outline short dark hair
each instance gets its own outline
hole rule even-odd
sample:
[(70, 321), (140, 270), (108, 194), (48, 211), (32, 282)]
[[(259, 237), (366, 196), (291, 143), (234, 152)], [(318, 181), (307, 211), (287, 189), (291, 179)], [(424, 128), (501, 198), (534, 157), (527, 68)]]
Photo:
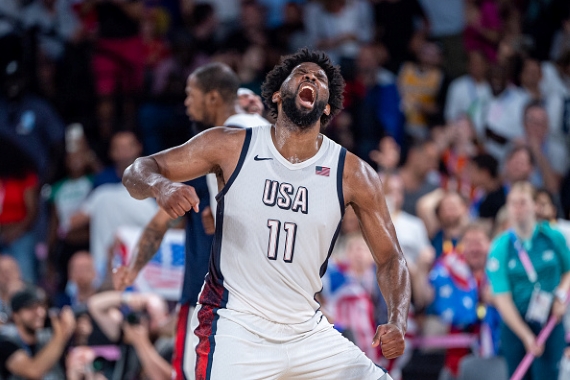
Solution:
[(543, 102), (540, 100), (536, 100), (536, 99), (528, 102), (525, 106), (523, 111), (523, 115), (526, 119), (527, 114), (531, 108), (539, 108), (545, 110), (545, 106)]
[(483, 153), (475, 156), (471, 159), (472, 163), (476, 165), (478, 169), (486, 170), (493, 179), (498, 178), (498, 163), (497, 159), (493, 156), (487, 153)]
[(333, 64), (327, 54), (321, 51), (314, 51), (304, 48), (294, 54), (287, 56), (281, 58), (281, 62), (277, 65), (268, 73), (264, 82), (261, 88), (264, 101), (272, 115), (276, 118), (278, 112), (277, 105), (271, 101), (274, 93), (280, 90), (282, 84), (290, 74), (295, 67), (302, 63), (311, 62), (320, 66), (324, 71), (328, 79), (329, 95), (328, 103), (330, 106), (331, 111), (329, 115), (323, 114), (320, 119), (322, 127), (325, 127), (335, 115), (339, 113), (343, 108), (343, 95), (345, 83), (340, 71), (340, 67)]
[(237, 91), (240, 85), (240, 81), (236, 74), (228, 65), (217, 62), (213, 62), (200, 67), (193, 72), (192, 76), (196, 78), (198, 86), (202, 92), (207, 93), (214, 91), (218, 91), (224, 101), (228, 103), (237, 101)]

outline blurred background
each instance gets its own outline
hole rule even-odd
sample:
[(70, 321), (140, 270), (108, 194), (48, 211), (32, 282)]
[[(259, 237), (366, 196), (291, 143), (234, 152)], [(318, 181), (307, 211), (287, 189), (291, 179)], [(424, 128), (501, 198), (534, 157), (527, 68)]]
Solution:
[[(570, 239), (570, 1), (564, 0), (0, 0), (0, 324), (12, 325), (12, 297), (26, 287), (41, 287), (41, 307), (72, 305), (76, 319), (72, 332), (76, 349), (60, 354), (69, 379), (80, 375), (87, 362), (95, 375), (125, 379), (127, 367), (118, 357), (140, 356), (145, 335), (157, 349), (173, 345), (169, 321), (175, 317), (176, 291), (136, 294), (133, 310), (144, 311), (142, 319), (124, 312), (139, 330), (126, 327), (127, 342), (121, 343), (116, 330), (101, 329), (111, 306), (121, 309), (108, 281), (113, 261), (136, 240), (120, 228), (142, 229), (157, 209), (153, 201), (132, 205), (119, 190), (93, 191), (101, 186), (120, 183), (123, 170), (137, 158), (184, 142), (202, 128), (187, 117), (184, 104), (186, 80), (191, 72), (209, 62), (225, 62), (238, 74), (242, 86), (258, 96), (266, 74), (283, 56), (306, 46), (324, 50), (341, 69), (347, 83), (343, 110), (323, 132), (377, 169), (400, 243), (413, 276), (413, 304), (408, 329), (409, 349), (405, 356), (390, 363), (369, 347), (376, 324), (386, 322), (386, 307), (375, 281), (374, 265), (353, 213), (348, 209), (320, 299), (328, 317), (375, 361), (390, 370), (394, 379), (466, 379), (459, 362), (465, 357), (490, 359), (501, 353), (501, 313), (494, 309), (485, 267), (489, 253), (504, 234), (518, 221), (517, 210), (507, 204), (512, 186), (522, 181), (533, 186), (519, 189), (534, 219)], [(502, 379), (503, 361), (489, 363), (494, 379)], [(568, 369), (562, 346), (555, 349), (553, 361)], [(128, 378), (150, 376), (139, 364)], [(0, 378), (7, 361), (0, 351)], [(162, 261), (167, 255), (158, 256), (157, 267), (173, 265)], [(162, 285), (171, 290), (180, 287), (180, 281)], [(165, 244), (184, 246), (177, 236)], [(566, 262), (567, 249), (559, 248), (561, 262)], [(108, 345), (124, 351), (90, 349)]]

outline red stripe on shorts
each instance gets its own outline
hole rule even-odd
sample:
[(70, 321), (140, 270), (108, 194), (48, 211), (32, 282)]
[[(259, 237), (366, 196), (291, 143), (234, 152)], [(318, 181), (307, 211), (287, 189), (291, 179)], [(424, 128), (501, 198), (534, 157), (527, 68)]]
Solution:
[(172, 365), (176, 375), (175, 380), (186, 380), (183, 370), (183, 364), (185, 347), (187, 335), (187, 331), (188, 319), (190, 306), (187, 302), (186, 304), (181, 304), (178, 316), (174, 349), (173, 356)]
[(221, 307), (225, 307), (227, 296), (224, 287), (208, 273), (204, 287), (200, 295), (199, 303), (201, 304), (197, 315), (199, 323), (197, 328), (194, 330), (194, 334), (198, 337), (199, 341), (196, 347), (196, 366), (195, 368), (196, 380), (206, 380), (210, 379), (212, 360), (215, 347), (215, 342), (214, 338), (216, 331), (218, 315), (217, 310)]

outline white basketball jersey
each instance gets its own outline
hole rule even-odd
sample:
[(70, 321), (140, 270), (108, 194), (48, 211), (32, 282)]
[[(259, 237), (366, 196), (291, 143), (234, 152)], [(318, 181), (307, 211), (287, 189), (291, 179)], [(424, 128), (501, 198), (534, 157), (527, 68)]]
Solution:
[(325, 136), (316, 155), (301, 163), (293, 164), (280, 155), (272, 142), (270, 125), (246, 130), (245, 142), (235, 171), (217, 197), (218, 205), (210, 272), (200, 298), (200, 302), (240, 312), (256, 315), (274, 322), (289, 324), (306, 322), (314, 316), (319, 307), (314, 297), (322, 288), (321, 277), (326, 269), (326, 264), (339, 231), (344, 208), (342, 188), (342, 175), (346, 150)]

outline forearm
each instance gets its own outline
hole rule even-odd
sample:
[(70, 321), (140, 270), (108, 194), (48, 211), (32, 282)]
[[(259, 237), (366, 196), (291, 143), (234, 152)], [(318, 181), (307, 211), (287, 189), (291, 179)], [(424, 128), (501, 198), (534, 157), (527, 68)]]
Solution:
[(562, 277), (562, 278), (557, 288), (564, 291), (568, 293), (568, 292), (570, 289), (570, 272), (566, 272)]
[(29, 366), (38, 376), (40, 378), (44, 376), (59, 360), (62, 356), (66, 346), (67, 340), (63, 337), (58, 335), (54, 335), (47, 345), (34, 356)]
[(428, 271), (421, 268), (417, 268), (413, 271), (410, 270), (412, 287), (412, 293), (415, 307), (419, 309), (425, 308), (433, 301), (434, 297), (434, 290), (429, 282), (428, 277)]
[(394, 324), (399, 327), (405, 332), (407, 328), (407, 320), (411, 296), (411, 284), (409, 272), (403, 256), (399, 255), (394, 255), (391, 259), (378, 266), (377, 275), (377, 281), (387, 305), (388, 315), (388, 323)]
[(495, 306), (498, 310), (503, 320), (510, 329), (522, 340), (530, 334), (534, 335), (528, 326), (524, 321), (520, 315), (514, 304), (510, 293), (505, 294), (501, 294), (494, 297), (494, 302)]
[(155, 380), (169, 380), (172, 375), (172, 367), (165, 359), (161, 357), (148, 339), (142, 339), (134, 344), (135, 350), (142, 365), (144, 371), (148, 378)]
[(152, 197), (156, 197), (157, 189), (160, 185), (168, 181), (165, 177), (161, 175), (159, 167), (154, 158), (150, 157), (141, 157), (126, 169), (123, 175), (123, 183), (132, 197), (140, 200)]
[(553, 171), (550, 164), (548, 160), (541, 151), (537, 149), (533, 149), (533, 153), (544, 183), (544, 187), (555, 194), (559, 191), (560, 179), (558, 175)]
[(154, 223), (150, 222), (145, 228), (139, 240), (136, 251), (130, 261), (129, 266), (130, 269), (138, 272), (149, 262), (158, 250), (166, 232), (170, 226), (169, 224), (164, 224)]

